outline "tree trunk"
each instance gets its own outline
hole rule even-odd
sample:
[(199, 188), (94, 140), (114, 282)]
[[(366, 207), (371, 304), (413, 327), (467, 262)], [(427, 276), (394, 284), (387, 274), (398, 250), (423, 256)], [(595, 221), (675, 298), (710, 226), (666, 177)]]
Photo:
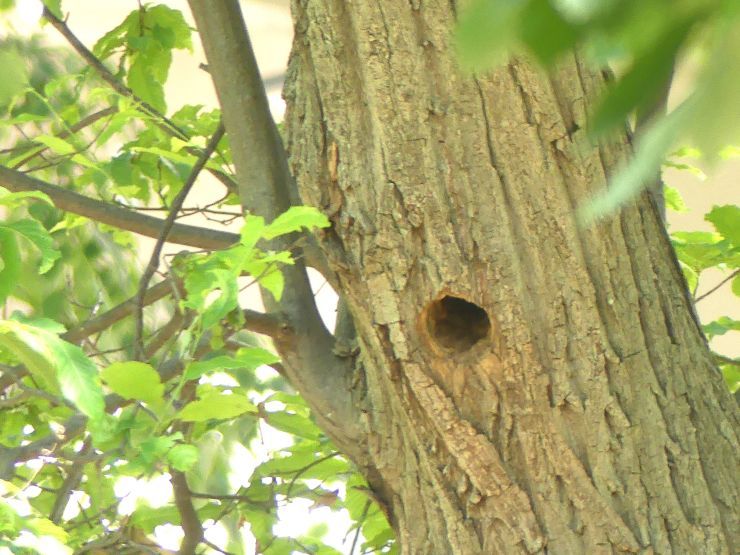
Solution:
[(587, 113), (604, 80), (573, 56), (548, 77), (520, 58), (486, 75), (471, 77), (458, 70), (449, 40), (457, 3), (446, 0), (294, 1), (295, 40), (286, 89), (288, 112), (285, 123), (292, 168), (304, 202), (321, 208), (334, 224), (320, 241), (335, 274), (334, 283), (353, 316), (361, 354), (355, 388), (362, 391), (363, 443), (340, 444), (360, 465), (386, 509), (404, 553), (734, 553), (740, 548), (738, 521), (737, 408), (710, 357), (660, 219), (647, 195), (595, 226), (578, 227), (573, 208), (605, 187), (606, 177), (630, 150), (626, 137), (611, 145), (588, 146), (583, 139)]

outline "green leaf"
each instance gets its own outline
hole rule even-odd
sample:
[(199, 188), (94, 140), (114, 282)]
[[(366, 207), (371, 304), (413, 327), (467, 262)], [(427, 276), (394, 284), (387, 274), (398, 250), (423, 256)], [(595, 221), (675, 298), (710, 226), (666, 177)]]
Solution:
[(722, 238), (718, 233), (704, 232), (673, 232), (671, 238), (679, 261), (691, 267), (697, 274), (705, 269), (715, 266), (724, 261), (727, 257), (726, 242), (722, 242)]
[(139, 505), (129, 519), (131, 524), (136, 527), (149, 534), (153, 533), (155, 528), (160, 525), (168, 524), (180, 525), (180, 513), (174, 505), (167, 505), (157, 508), (153, 508), (147, 505)]
[(8, 230), (0, 228), (0, 260), (3, 264), (0, 268), (0, 305), (4, 304), (5, 300), (15, 288), (18, 284), (21, 273), (21, 256), (14, 233)]
[(717, 319), (709, 323), (702, 326), (708, 339), (712, 339), (713, 337), (723, 335), (728, 332), (733, 331), (740, 331), (740, 320), (736, 320), (727, 316), (722, 316)]
[(618, 207), (630, 200), (644, 188), (654, 183), (658, 171), (667, 153), (685, 125), (693, 115), (691, 104), (686, 102), (666, 117), (662, 118), (646, 131), (638, 140), (635, 153), (631, 160), (617, 172), (610, 182), (608, 189), (577, 210), (579, 221), (587, 224), (600, 217), (613, 212)]
[(2, 320), (0, 324), (0, 345), (12, 352), (29, 370), (35, 377), (39, 378), (52, 389), (60, 391), (64, 397), (70, 401), (96, 425), (103, 425), (106, 421), (104, 398), (96, 367), (78, 346), (68, 343), (49, 331), (12, 320)]
[(734, 295), (740, 297), (740, 274), (739, 274), (732, 280), (731, 285), (731, 289)]
[[(230, 270), (216, 269), (208, 269), (189, 272), (185, 280), (185, 285), (188, 295), (184, 305), (200, 313), (203, 327), (207, 329), (215, 325), (230, 312), (238, 307), (238, 286), (236, 273)], [(221, 292), (215, 298), (211, 298), (210, 293), (217, 290)]]
[(43, 0), (43, 3), (50, 12), (56, 17), (60, 19), (64, 19), (64, 14), (63, 16), (62, 9), (61, 5), (63, 0)]
[(277, 429), (299, 437), (316, 440), (320, 438), (323, 434), (313, 421), (308, 418), (296, 414), (280, 411), (269, 413), (266, 420), (269, 425)]
[(25, 527), (37, 536), (50, 536), (63, 543), (67, 541), (69, 536), (65, 530), (48, 519), (44, 518), (29, 518), (25, 520)]
[(675, 56), (694, 22), (694, 18), (688, 18), (669, 28), (663, 35), (654, 37), (654, 47), (647, 49), (625, 74), (609, 89), (591, 118), (589, 131), (595, 136), (599, 136), (623, 124), (631, 111), (637, 108), (649, 109), (656, 104), (672, 74)]
[(240, 231), (240, 244), (249, 249), (253, 248), (262, 236), (265, 227), (264, 218), (259, 216), (247, 215), (244, 223)]
[(166, 105), (162, 83), (155, 78), (148, 60), (143, 57), (137, 57), (130, 67), (127, 76), (127, 84), (138, 97), (152, 106), (162, 113), (166, 112)]
[(151, 472), (164, 460), (168, 453), (175, 445), (176, 440), (182, 437), (181, 433), (171, 435), (147, 437), (139, 443), (131, 442), (135, 453), (131, 460), (132, 472)]
[(34, 138), (34, 141), (43, 145), (50, 149), (54, 153), (60, 155), (68, 155), (73, 154), (78, 151), (72, 144), (58, 137), (47, 135), (39, 135)]
[(1, 498), (0, 499), (0, 537), (5, 537), (14, 538), (19, 534), (23, 527), (23, 521), (14, 508)]
[[(338, 456), (330, 457), (319, 457), (314, 454), (307, 460), (302, 460), (302, 456), (293, 461), (294, 456), (269, 460), (264, 466), (260, 466), (260, 472), (265, 472), (272, 468), (272, 471), (268, 474), (288, 476), (292, 475), (304, 480), (316, 479), (317, 480), (335, 480), (340, 478), (351, 471), (351, 466), (347, 461)], [(272, 463), (280, 463), (276, 467), (272, 467)]]
[(699, 285), (699, 276), (694, 269), (683, 261), (679, 259), (678, 264), (681, 268), (683, 275), (684, 279), (686, 279), (686, 285), (688, 285), (689, 289), (692, 293), (696, 291), (696, 286)]
[(462, 63), (468, 69), (474, 71), (486, 69), (505, 61), (509, 48), (517, 35), (521, 14), (527, 3), (517, 0), (503, 0), (495, 2), (488, 0), (475, 0), (462, 13), (455, 32), (454, 41)]
[[(281, 298), (284, 288), (284, 277), (281, 270), (278, 268), (274, 268), (268, 271), (259, 278), (260, 285), (269, 291), (278, 302)], [(256, 278), (259, 274), (259, 273), (253, 274)]]
[(133, 152), (142, 152), (151, 153), (179, 164), (189, 165), (190, 166), (194, 164), (197, 159), (196, 157), (185, 152), (175, 152), (157, 147), (140, 147), (131, 147), (129, 150)]
[(192, 31), (181, 11), (160, 4), (147, 9), (146, 14), (147, 24), (152, 27), (152, 34), (164, 46), (168, 48), (185, 49), (192, 51)]
[(3, 187), (0, 187), (0, 205), (6, 206), (12, 208), (24, 203), (28, 199), (42, 200), (50, 205), (54, 205), (49, 196), (42, 192), (38, 191), (28, 191), (10, 192)]
[(151, 403), (161, 400), (164, 393), (164, 387), (156, 370), (148, 364), (135, 361), (113, 363), (101, 372), (101, 378), (113, 392), (126, 399), (134, 399)]
[(680, 192), (676, 189), (670, 186), (665, 185), (663, 189), (665, 203), (667, 208), (677, 213), (685, 213), (689, 211)]
[(705, 219), (713, 224), (715, 228), (721, 235), (727, 239), (736, 247), (740, 248), (740, 207), (736, 205), (725, 205), (723, 206), (715, 206), (709, 213), (705, 215)]
[[(720, 367), (725, 381), (731, 393), (735, 394), (738, 389), (740, 389), (740, 365), (736, 364), (721, 364)], [(736, 363), (740, 363), (740, 361), (735, 360)]]
[(245, 396), (237, 394), (226, 395), (215, 392), (209, 392), (199, 399), (188, 404), (180, 411), (178, 418), (183, 421), (192, 422), (202, 422), (213, 419), (230, 419), (245, 413), (250, 412), (257, 413), (257, 408)]
[(32, 243), (40, 253), (42, 257), (39, 269), (39, 274), (44, 274), (53, 267), (54, 263), (61, 255), (60, 251), (54, 247), (54, 242), (50, 234), (37, 220), (31, 219), (24, 219), (9, 223), (0, 224), (0, 229), (12, 231)]
[(2, 67), (3, 73), (2, 79), (0, 79), (0, 105), (7, 105), (13, 98), (24, 90), (28, 85), (29, 81), (29, 77), (26, 63), (22, 56), (14, 49), (5, 47), (0, 52), (0, 67)]
[(199, 456), (199, 452), (196, 446), (188, 444), (177, 444), (167, 454), (167, 458), (172, 467), (178, 471), (185, 472), (189, 471), (197, 463)]
[(572, 48), (581, 36), (580, 29), (562, 18), (559, 12), (555, 10), (550, 0), (531, 0), (521, 14), (519, 23), (520, 29), (519, 35), (521, 39), (531, 50), (543, 65), (549, 66), (555, 62), (561, 54)]
[(269, 239), (305, 228), (309, 229), (327, 227), (331, 224), (325, 215), (315, 208), (306, 206), (293, 206), (273, 220), (263, 231), (263, 237)]
[(204, 374), (213, 371), (236, 369), (247, 368), (245, 369), (253, 370), (260, 366), (277, 362), (280, 360), (276, 355), (264, 349), (258, 348), (240, 348), (234, 356), (217, 356), (206, 360), (194, 362), (188, 365), (185, 371), (185, 379), (190, 380), (197, 379)]

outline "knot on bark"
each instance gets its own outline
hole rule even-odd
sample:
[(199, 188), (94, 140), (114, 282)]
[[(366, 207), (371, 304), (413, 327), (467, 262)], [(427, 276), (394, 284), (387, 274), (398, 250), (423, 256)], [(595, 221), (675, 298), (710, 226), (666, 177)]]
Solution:
[(448, 351), (459, 353), (469, 350), (479, 341), (489, 335), (491, 325), (489, 317), (483, 308), (462, 298), (447, 295), (431, 303), (426, 312), (427, 318), (427, 330), (433, 341), (440, 347)]

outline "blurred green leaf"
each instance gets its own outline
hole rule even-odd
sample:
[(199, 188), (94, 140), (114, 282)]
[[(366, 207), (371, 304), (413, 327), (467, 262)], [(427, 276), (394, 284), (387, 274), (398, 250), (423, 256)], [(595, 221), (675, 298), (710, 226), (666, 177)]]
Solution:
[(161, 400), (164, 392), (164, 387), (156, 370), (148, 364), (136, 361), (115, 362), (100, 372), (101, 378), (113, 392), (126, 399), (134, 399), (154, 403)]
[(724, 205), (722, 206), (715, 206), (710, 212), (705, 215), (705, 219), (713, 224), (715, 228), (722, 236), (730, 241), (734, 247), (740, 248), (740, 207), (736, 205)]
[(75, 153), (77, 150), (72, 144), (61, 138), (49, 135), (40, 135), (35, 137), (34, 136), (34, 141), (43, 145), (50, 149), (54, 153), (60, 155), (67, 155)]
[(727, 385), (730, 392), (735, 394), (740, 387), (740, 360), (735, 360), (734, 363), (722, 364), (720, 366), (725, 382)]
[(257, 407), (244, 396), (237, 394), (221, 394), (214, 392), (204, 395), (199, 399), (191, 402), (184, 407), (178, 415), (179, 420), (190, 422), (202, 422), (213, 419), (229, 419), (238, 416), (247, 412), (257, 413)]
[(508, 52), (515, 43), (521, 15), (526, 6), (526, 2), (519, 0), (503, 0), (494, 2), (489, 0), (475, 0), (469, 4), (461, 14), (454, 37), (454, 41), (462, 63), (469, 70), (480, 71), (504, 61)]
[(11, 231), (31, 243), (41, 253), (41, 262), (39, 268), (39, 273), (43, 274), (49, 271), (61, 254), (59, 250), (55, 248), (53, 240), (49, 233), (37, 220), (31, 219), (23, 219), (13, 222), (0, 224), (0, 229), (4, 232)]
[(281, 411), (269, 413), (266, 421), (271, 426), (281, 431), (301, 437), (309, 439), (319, 439), (323, 434), (319, 428), (309, 419), (299, 415)]
[(42, 192), (38, 191), (28, 191), (10, 192), (3, 187), (0, 187), (0, 204), (9, 208), (14, 208), (20, 205), (30, 199), (34, 199), (43, 201), (53, 206), (53, 203), (49, 196)]
[(161, 81), (157, 80), (153, 73), (148, 61), (144, 58), (138, 58), (131, 66), (127, 74), (127, 84), (136, 95), (138, 97), (149, 104), (162, 113), (166, 112), (166, 105), (163, 86)]
[(60, 19), (64, 19), (64, 16), (62, 12), (62, 0), (43, 0), (43, 3), (49, 10), (54, 16)]
[(565, 52), (571, 49), (581, 37), (581, 31), (579, 27), (574, 25), (562, 18), (559, 12), (555, 10), (550, 0), (530, 0), (527, 5), (521, 13), (521, 18), (519, 35), (522, 41), (534, 54), (543, 65), (551, 65)]
[(732, 331), (740, 331), (740, 320), (736, 320), (727, 316), (722, 316), (717, 319), (709, 323), (702, 326), (707, 337), (710, 341), (713, 337), (723, 335)]
[(685, 213), (689, 211), (682, 196), (677, 189), (666, 185), (665, 184), (663, 190), (666, 207), (671, 210), (678, 213)]
[(579, 221), (587, 223), (612, 212), (618, 207), (631, 199), (643, 189), (654, 183), (657, 171), (686, 121), (692, 116), (691, 104), (685, 104), (675, 110), (668, 116), (654, 123), (638, 140), (638, 144), (633, 158), (627, 165), (622, 167), (611, 180), (607, 189), (581, 207), (578, 211)]
[(204, 374), (209, 372), (243, 368), (253, 370), (260, 366), (274, 363), (280, 360), (276, 355), (264, 349), (258, 348), (240, 348), (234, 356), (217, 356), (206, 360), (190, 363), (186, 369), (185, 374), (185, 379), (190, 380), (197, 379)]
[(186, 444), (177, 444), (167, 454), (167, 459), (174, 469), (182, 472), (186, 472), (192, 469), (197, 462), (199, 457), (199, 452), (196, 446)]
[(29, 370), (51, 388), (58, 391), (92, 421), (102, 424), (105, 420), (105, 408), (102, 389), (99, 381), (97, 368), (78, 346), (64, 341), (54, 334), (44, 329), (11, 320), (0, 321), (0, 345), (14, 353)]
[[(653, 37), (654, 46), (648, 49), (633, 64), (629, 70), (610, 87), (602, 98), (598, 107), (590, 120), (589, 130), (593, 135), (598, 136), (610, 131), (627, 121), (629, 113), (637, 108), (649, 110), (657, 103), (671, 77), (676, 56), (678, 51), (695, 21), (694, 17), (689, 17), (666, 30), (663, 35)], [(653, 168), (658, 168), (664, 157), (665, 151), (659, 161)], [(675, 135), (670, 138), (675, 141)], [(678, 122), (685, 123), (684, 119)]]
[(29, 76), (25, 61), (15, 49), (10, 48), (0, 49), (0, 65), (3, 69), (3, 77), (0, 81), (0, 105), (7, 105), (13, 98), (24, 90), (29, 85)]
[(9, 230), (0, 228), (0, 260), (3, 264), (0, 268), (0, 305), (4, 303), (6, 299), (13, 291), (18, 284), (18, 281), (21, 274), (21, 256), (14, 233)]

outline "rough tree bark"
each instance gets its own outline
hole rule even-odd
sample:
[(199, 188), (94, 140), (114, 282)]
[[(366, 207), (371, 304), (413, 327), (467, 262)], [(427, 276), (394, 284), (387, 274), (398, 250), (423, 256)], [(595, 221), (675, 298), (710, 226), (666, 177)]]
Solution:
[[(731, 553), (740, 550), (738, 520), (737, 407), (711, 360), (661, 222), (647, 195), (595, 226), (582, 228), (575, 222), (574, 207), (605, 186), (606, 177), (630, 151), (626, 137), (609, 145), (582, 147), (586, 115), (604, 80), (574, 55), (548, 76), (521, 59), (477, 78), (459, 72), (449, 40), (457, 3), (446, 0), (374, 1), (294, 0), (295, 38), (285, 95), (289, 106), (285, 124), (291, 168), (304, 203), (322, 208), (333, 224), (319, 240), (331, 268), (330, 279), (353, 319), (361, 354), (355, 356), (338, 329), (334, 343), (315, 330), (313, 342), (299, 341), (316, 318), (292, 300), (279, 306), (293, 324), (290, 341), (278, 341), (288, 372), (336, 443), (360, 466), (387, 512), (404, 553)], [(249, 70), (234, 2), (205, 3), (191, 0), (242, 179), (257, 160), (241, 98), (255, 93), (241, 73)], [(244, 206), (259, 211), (258, 202), (242, 180)], [(302, 283), (303, 268), (296, 268), (293, 283)], [(290, 189), (289, 176), (274, 178)]]

